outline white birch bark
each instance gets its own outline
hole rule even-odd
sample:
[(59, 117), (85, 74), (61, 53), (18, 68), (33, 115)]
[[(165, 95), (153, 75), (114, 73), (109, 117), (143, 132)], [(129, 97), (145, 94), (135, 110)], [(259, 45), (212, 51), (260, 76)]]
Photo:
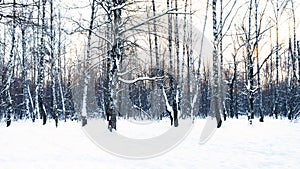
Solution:
[(258, 42), (259, 40), (259, 35), (258, 18), (258, 0), (255, 0), (255, 33), (255, 47), (254, 45), (255, 50), (257, 65), (257, 77), (258, 99), (260, 119), (259, 120), (260, 122), (264, 122), (264, 111), (262, 103), (262, 95), (261, 84), (260, 71), (259, 54), (258, 48), (259, 48)]
[(47, 0), (42, 0), (42, 16), (41, 20), (42, 22), (42, 26), (41, 31), (42, 31), (40, 39), (40, 47), (38, 67), (38, 83), (37, 81), (38, 89), (38, 103), (39, 111), (41, 111), (41, 113), (43, 121), (43, 125), (45, 125), (47, 120), (47, 115), (46, 111), (44, 107), (43, 99), (44, 95), (44, 91), (43, 87), (44, 83), (44, 58), (46, 54), (47, 50), (45, 44), (45, 40), (44, 38), (46, 34), (46, 20), (45, 22), (46, 16), (45, 17), (46, 12), (46, 8), (45, 10)]
[(253, 61), (253, 54), (251, 46), (251, 38), (252, 20), (252, 16), (253, 2), (254, 1), (250, 0), (249, 5), (248, 32), (245, 29), (246, 35), (246, 41), (247, 45), (246, 49), (247, 53), (247, 86), (246, 84), (247, 91), (248, 109), (248, 120), (250, 124), (252, 124), (252, 120), (254, 117), (254, 86), (254, 81), (253, 70), (254, 66)]
[(225, 101), (224, 96), (225, 98), (224, 85), (224, 79), (223, 75), (224, 71), (223, 54), (223, 0), (220, 0), (220, 12), (219, 29), (219, 35), (220, 39), (219, 46), (220, 64), (220, 96), (221, 106), (220, 104), (221, 112), (222, 112), (224, 121), (226, 121), (227, 113), (226, 115)]
[(275, 55), (276, 61), (275, 59), (276, 76), (275, 97), (274, 95), (274, 105), (272, 114), (274, 115), (277, 120), (278, 116), (278, 105), (279, 85), (279, 0), (276, 0), (276, 6), (275, 21), (276, 35), (275, 35), (276, 40), (275, 49)]
[(29, 103), (29, 94), (28, 77), (28, 58), (26, 58), (26, 26), (23, 25), (21, 28), (22, 42), (22, 50), (23, 68), (22, 72), (23, 80), (23, 91), (24, 97), (23, 95), (24, 101), (23, 99), (24, 105), (24, 111), (26, 118), (30, 118)]
[(57, 53), (58, 59), (58, 68), (56, 72), (56, 76), (58, 80), (58, 85), (61, 98), (60, 97), (62, 104), (62, 109), (64, 116), (64, 120), (66, 123), (66, 113), (65, 98), (63, 90), (61, 80), (62, 82), (62, 74), (61, 69), (62, 71), (61, 60), (62, 56), (61, 55), (61, 47), (62, 49), (61, 40), (62, 35), (61, 24), (61, 17), (60, 10), (58, 16), (59, 21), (58, 26), (58, 34), (59, 32), (58, 39), (58, 55)]
[(91, 54), (91, 39), (93, 27), (95, 12), (95, 0), (93, 0), (91, 6), (91, 16), (90, 20), (88, 33), (87, 40), (86, 58), (85, 64), (84, 75), (84, 81), (83, 94), (82, 109), (81, 113), (82, 117), (82, 126), (85, 126), (87, 123), (87, 92), (88, 88), (89, 72), (88, 72), (89, 70)]
[(6, 98), (7, 109), (6, 112), (6, 121), (7, 127), (9, 127), (11, 123), (11, 119), (13, 114), (12, 100), (10, 92), (11, 81), (12, 77), (12, 71), (14, 62), (13, 57), (14, 59), (14, 51), (16, 40), (15, 36), (16, 28), (16, 9), (15, 4), (16, 6), (16, 0), (14, 0), (13, 3), (13, 14), (12, 33), (11, 46), (10, 51), (9, 58), (6, 72), (3, 73), (7, 73), (6, 78), (5, 86), (4, 90)]
[[(182, 49), (181, 64), (180, 77), (179, 75), (178, 86), (179, 86), (178, 93), (178, 107), (177, 105), (179, 112), (180, 110), (180, 115), (183, 115), (182, 110), (183, 112), (183, 100), (182, 102), (183, 94), (183, 86), (184, 70), (186, 53), (187, 37), (187, 10), (188, 0), (185, 0), (184, 5), (184, 10), (183, 27), (183, 32)], [(179, 115), (178, 117), (180, 117)]]
[(51, 73), (52, 91), (52, 108), (54, 116), (55, 124), (56, 122), (56, 128), (58, 125), (58, 115), (57, 106), (56, 89), (56, 60), (54, 51), (55, 47), (55, 43), (54, 39), (55, 35), (55, 32), (53, 28), (54, 24), (53, 22), (54, 18), (53, 4), (53, 0), (50, 0), (50, 46), (51, 54), (50, 52), (51, 58)]
[[(155, 50), (155, 54), (156, 66), (158, 70), (159, 68), (159, 62), (158, 49), (158, 45), (157, 30), (156, 19), (153, 20), (153, 24), (154, 40)], [(152, 0), (152, 7), (153, 13), (153, 17), (156, 17), (156, 11), (155, 0)]]
[(221, 127), (222, 121), (220, 113), (219, 102), (219, 84), (219, 69), (218, 50), (218, 36), (217, 23), (216, 6), (217, 0), (213, 0), (212, 3), (212, 7), (213, 25), (213, 34), (214, 38), (213, 45), (213, 69), (212, 96), (212, 101), (211, 105), (212, 109), (211, 109), (213, 114), (212, 115), (216, 117), (217, 123), (217, 128)]

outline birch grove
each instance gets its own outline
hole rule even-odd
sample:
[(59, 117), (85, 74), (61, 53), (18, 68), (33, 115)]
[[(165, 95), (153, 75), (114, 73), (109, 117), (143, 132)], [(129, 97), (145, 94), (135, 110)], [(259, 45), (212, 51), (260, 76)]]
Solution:
[(44, 124), (53, 120), (58, 128), (61, 121), (78, 120), (84, 127), (89, 124), (89, 120), (96, 118), (105, 119), (110, 131), (117, 130), (117, 119), (156, 120), (170, 117), (173, 127), (180, 127), (181, 119), (216, 118), (218, 128), (230, 118), (248, 117), (248, 123), (263, 122), (270, 118), (287, 118), (292, 121), (300, 117), (300, 96), (299, 92), (300, 66), (299, 20), (296, 12), (299, 8), (299, 2), (292, 0), (252, 0), (245, 2), (236, 1), (208, 0), (203, 3), (192, 0), (143, 1), (121, 0), (90, 1), (69, 3), (64, 1), (50, 0), (9, 0), (0, 2), (0, 95), (0, 121), (9, 126), (15, 121), (21, 120)]

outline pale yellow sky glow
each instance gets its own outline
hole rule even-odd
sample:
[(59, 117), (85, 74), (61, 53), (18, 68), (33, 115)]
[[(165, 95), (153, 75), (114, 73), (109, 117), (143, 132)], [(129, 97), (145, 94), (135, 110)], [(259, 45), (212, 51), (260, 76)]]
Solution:
[[(246, 5), (244, 1), (237, 1), (237, 2), (230, 15), (225, 23), (225, 30), (229, 25), (233, 16), (235, 17), (231, 25), (230, 30), (226, 33), (231, 34), (237, 31), (240, 33), (241, 30), (236, 30), (236, 27), (241, 28), (241, 26), (244, 22), (246, 28), (247, 28), (248, 16), (244, 21), (243, 18), (248, 10), (248, 2)], [(74, 2), (70, 0), (63, 0), (64, 6), (68, 6), (71, 8), (65, 11), (64, 11), (66, 16), (73, 16), (73, 18), (81, 18), (84, 20), (88, 21), (90, 17), (90, 6), (83, 9), (72, 9), (73, 7), (80, 6), (86, 6), (89, 2), (83, 0)], [(279, 27), (279, 43), (281, 43), (286, 47), (289, 37), (289, 32), (292, 37), (292, 18), (285, 13), (279, 19), (280, 24)], [(205, 15), (206, 5), (206, 0), (193, 0), (193, 11), (195, 11), (193, 18), (193, 25), (202, 32)], [(274, 12), (272, 5), (269, 0), (264, 17), (262, 24), (262, 30), (272, 26), (271, 31), (272, 43), (274, 47), (275, 41)], [(77, 55), (81, 50), (84, 54), (84, 49), (83, 45), (85, 45), (86, 38), (84, 34), (76, 34), (72, 39), (72, 43), (67, 51), (70, 58), (76, 59), (74, 52), (77, 51)], [(260, 46), (261, 60), (265, 59), (264, 58), (270, 50), (270, 31), (267, 31), (264, 35), (261, 41)], [(209, 8), (207, 21), (205, 35), (211, 43), (213, 38), (212, 27), (212, 19), (211, 4)], [(232, 44), (232, 39), (229, 35), (224, 38), (224, 48), (228, 46), (224, 53), (225, 58), (225, 62), (231, 62), (231, 58), (232, 48), (230, 47)], [(157, 7), (157, 15), (161, 12), (166, 10), (166, 0), (162, 0), (160, 1), (156, 1)], [(229, 12), (234, 1), (232, 0), (230, 1), (226, 0), (222, 3), (227, 7), (224, 10), (224, 18)], [(268, 0), (260, 0), (259, 9), (261, 12)], [(295, 10), (297, 16), (297, 10), (300, 9), (300, 1), (296, 0), (294, 3)], [(300, 28), (299, 27), (300, 21), (296, 15), (296, 25), (297, 33), (300, 32)], [(183, 1), (179, 1), (179, 7), (182, 12), (183, 10)], [(287, 7), (286, 11), (290, 11), (290, 2)], [(252, 25), (254, 26), (254, 18), (253, 16)], [(151, 6), (151, 2), (149, 2), (149, 7)], [(88, 22), (80, 22), (83, 23), (88, 24)], [(254, 28), (253, 26), (252, 32), (254, 33)], [(291, 26), (289, 30), (289, 22)], [(182, 33), (179, 37), (182, 38)], [(146, 43), (149, 40), (145, 39)], [(266, 24), (270, 21), (269, 25)], [(234, 15), (236, 11), (238, 12)], [(72, 27), (72, 24), (69, 25)], [(182, 18), (182, 14), (180, 17)]]

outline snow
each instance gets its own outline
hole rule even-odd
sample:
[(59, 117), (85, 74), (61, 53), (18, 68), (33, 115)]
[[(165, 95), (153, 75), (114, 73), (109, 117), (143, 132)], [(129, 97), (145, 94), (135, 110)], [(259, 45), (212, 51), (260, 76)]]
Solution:
[[(154, 169), (161, 168), (166, 169), (195, 168), (232, 168), (230, 169), (259, 168), (271, 169), (286, 168), (293, 169), (299, 168), (300, 162), (300, 146), (299, 142), (300, 138), (300, 123), (286, 120), (275, 120), (266, 118), (264, 123), (259, 123), (257, 118), (253, 121), (253, 125), (249, 125), (246, 119), (234, 120), (236, 119), (230, 119), (223, 123), (222, 127), (216, 130), (212, 137), (204, 144), (199, 144), (200, 135), (207, 120), (195, 120), (193, 128), (187, 137), (176, 147), (162, 155), (153, 158), (140, 160), (135, 160), (117, 157), (104, 151), (94, 144), (86, 135), (78, 122), (60, 122), (56, 129), (54, 121), (50, 121), (47, 125), (43, 126), (39, 120), (37, 123), (25, 122), (13, 122), (11, 126), (6, 128), (4, 123), (0, 123), (0, 168), (7, 169), (72, 169), (80, 168), (89, 169), (109, 169), (116, 168), (120, 169), (125, 168), (136, 169), (140, 168), (147, 169)], [(117, 126), (117, 133), (133, 138), (146, 138), (153, 137), (162, 133), (170, 128), (170, 123), (168, 119), (160, 121), (140, 123), (127, 120), (119, 120)], [(107, 132), (107, 135), (115, 133)]]

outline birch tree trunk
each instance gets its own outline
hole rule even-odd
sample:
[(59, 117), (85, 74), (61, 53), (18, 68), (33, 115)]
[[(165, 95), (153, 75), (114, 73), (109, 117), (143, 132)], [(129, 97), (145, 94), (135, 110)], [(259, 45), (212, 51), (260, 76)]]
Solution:
[[(120, 34), (122, 24), (121, 15), (123, 8), (120, 6), (125, 5), (125, 0), (113, 0), (111, 5), (110, 3), (107, 4), (108, 8), (108, 18), (112, 25), (113, 37), (113, 41), (111, 49), (108, 54), (107, 61), (107, 82), (108, 84), (106, 98), (106, 109), (107, 119), (109, 123), (108, 127), (111, 132), (113, 128), (116, 130), (117, 111), (116, 113), (115, 106), (116, 90), (117, 72), (119, 71), (119, 67), (122, 61), (123, 49), (123, 43), (121, 37), (121, 32)], [(110, 30), (108, 26), (108, 28), (108, 36), (112, 36), (109, 34)]]
[(264, 122), (264, 112), (262, 102), (262, 96), (261, 83), (260, 72), (259, 55), (258, 47), (259, 35), (258, 18), (258, 0), (255, 0), (255, 47), (254, 45), (255, 50), (257, 65), (257, 79), (258, 97), (259, 111), (260, 117), (259, 121), (262, 122)]
[(179, 101), (179, 106), (177, 107), (180, 107), (181, 115), (183, 115), (182, 110), (182, 97), (183, 99), (182, 93), (183, 83), (184, 73), (184, 69), (186, 53), (187, 37), (186, 39), (187, 33), (187, 16), (186, 11), (187, 13), (187, 8), (188, 0), (185, 0), (184, 11), (183, 28), (183, 35), (182, 50), (181, 67), (180, 77), (178, 87), (179, 85), (179, 92), (178, 96), (180, 100)]
[[(292, 11), (293, 27), (293, 56), (296, 62), (297, 58), (297, 44), (296, 27), (296, 20), (294, 4), (294, 0), (290, 0), (291, 4)], [(293, 80), (295, 84), (297, 81), (296, 64), (295, 62), (295, 67), (293, 64), (293, 72), (294, 70), (293, 75), (294, 73)], [(298, 80), (300, 80), (300, 56), (298, 52)]]
[[(172, 112), (173, 110), (174, 122), (174, 126), (177, 127), (178, 125), (178, 120), (177, 116), (178, 110), (177, 112), (176, 94), (176, 90), (175, 74), (172, 74), (173, 71), (174, 73), (173, 60), (173, 54), (172, 47), (173, 49), (172, 40), (172, 36), (173, 32), (172, 27), (172, 18), (170, 14), (168, 14), (168, 40), (169, 58), (169, 80), (170, 94), (170, 98), (165, 100), (170, 103), (166, 103), (168, 104), (172, 107), (172, 111), (167, 110), (172, 117)], [(167, 7), (169, 11), (172, 7), (171, 6), (170, 0), (167, 0)], [(171, 124), (172, 126), (172, 118), (171, 116)]]
[[(201, 86), (201, 69), (202, 57), (202, 53), (204, 42), (206, 26), (207, 18), (208, 17), (209, 3), (210, 0), (207, 0), (206, 6), (206, 10), (205, 15), (203, 27), (201, 40), (200, 45), (200, 51), (198, 61), (198, 67), (196, 77), (196, 90), (194, 94), (194, 96), (192, 100), (191, 107), (193, 111), (196, 102), (198, 98), (202, 94), (200, 93), (199, 92), (199, 88), (203, 86), (204, 86), (205, 89), (202, 89), (205, 94), (206, 92), (206, 86), (204, 85)], [(206, 75), (206, 74), (204, 69), (204, 78), (206, 79)], [(206, 80), (203, 82), (206, 83)], [(206, 104), (204, 103), (204, 105), (208, 105)], [(207, 111), (206, 114), (207, 116)], [(204, 68), (205, 69), (205, 65)], [(203, 105), (202, 107), (204, 107)], [(191, 10), (190, 11), (191, 13)], [(193, 121), (194, 123), (194, 120)]]
[(299, 73), (298, 77), (298, 81), (300, 81), (300, 41), (297, 41), (297, 45), (298, 57), (298, 73)]
[(190, 111), (189, 109), (191, 119), (194, 121), (194, 116), (193, 107), (194, 109), (193, 101), (193, 97), (192, 92), (193, 90), (191, 82), (191, 79), (193, 75), (193, 25), (192, 8), (192, 0), (190, 0), (189, 4), (190, 6), (190, 11), (189, 9), (190, 14), (190, 18), (189, 27), (190, 28), (189, 32), (190, 34), (189, 39), (188, 56), (188, 97), (190, 105)]
[[(41, 115), (40, 117), (39, 100), (39, 85), (38, 83), (39, 79), (38, 74), (39, 76), (39, 64), (41, 49), (39, 49), (35, 52), (34, 65), (34, 81), (36, 85), (35, 91), (35, 95), (34, 102), (35, 103), (34, 114), (33, 123), (35, 120), (35, 118), (40, 119)], [(38, 47), (39, 46), (40, 34), (40, 27), (37, 27), (36, 30), (36, 38), (33, 39), (37, 42), (35, 44), (36, 46), (34, 47)], [(37, 17), (38, 21), (37, 22), (39, 26), (40, 24), (40, 18), (41, 8), (40, 10), (41, 4), (41, 0), (38, 0), (38, 15)]]
[(82, 108), (82, 126), (85, 126), (87, 123), (87, 92), (88, 88), (89, 72), (90, 63), (91, 55), (91, 39), (93, 27), (95, 11), (95, 0), (93, 0), (91, 6), (91, 15), (89, 27), (87, 39), (86, 59), (85, 62), (84, 79), (83, 95)]
[[(177, 76), (177, 82), (175, 83), (176, 87), (175, 91), (175, 98), (174, 104), (175, 102), (174, 108), (176, 104), (176, 111), (175, 109), (176, 115), (177, 116), (175, 120), (175, 121), (179, 121), (178, 120), (178, 113), (180, 110), (180, 105), (179, 103), (181, 99), (181, 95), (179, 94), (181, 91), (181, 85), (179, 85), (180, 77), (180, 59), (179, 54), (180, 50), (179, 33), (178, 16), (178, 4), (177, 0), (175, 0), (175, 8), (176, 12), (175, 17), (175, 42), (176, 52), (177, 68), (177, 72), (176, 70)], [(177, 126), (178, 126), (178, 122), (177, 122)]]
[(237, 50), (235, 46), (235, 44), (233, 44), (234, 46), (234, 51), (232, 55), (233, 56), (233, 60), (234, 68), (233, 75), (231, 79), (229, 87), (230, 103), (230, 117), (233, 118), (236, 114), (237, 116), (237, 112), (235, 112), (235, 102), (237, 98), (234, 97), (235, 93), (237, 93), (235, 86), (236, 86), (236, 82), (235, 82), (237, 78), (237, 59), (236, 61), (237, 54)]
[(22, 44), (22, 53), (23, 67), (22, 71), (23, 81), (23, 91), (24, 97), (23, 95), (24, 111), (23, 109), (26, 119), (29, 118), (30, 114), (29, 105), (29, 94), (28, 77), (28, 58), (26, 56), (26, 26), (24, 25), (23, 24), (21, 28)]
[(53, 0), (50, 0), (50, 41), (51, 59), (51, 73), (52, 91), (52, 108), (54, 116), (54, 121), (55, 119), (56, 128), (58, 125), (58, 115), (57, 106), (56, 89), (56, 60), (54, 52), (55, 48), (55, 40), (54, 42), (55, 33), (53, 27), (54, 12), (53, 11)]
[(40, 39), (40, 50), (39, 54), (40, 54), (38, 65), (38, 83), (37, 81), (38, 87), (38, 104), (39, 110), (41, 113), (43, 121), (43, 125), (45, 125), (47, 120), (47, 116), (43, 101), (44, 97), (44, 91), (43, 87), (44, 81), (44, 58), (46, 54), (47, 50), (45, 45), (45, 41), (44, 38), (46, 34), (46, 24), (45, 17), (46, 9), (45, 11), (46, 2), (47, 2), (46, 0), (42, 0), (42, 19), (41, 17), (42, 23), (42, 33)]
[(279, 84), (279, 38), (278, 40), (279, 32), (278, 33), (279, 25), (279, 0), (276, 0), (276, 10), (275, 19), (276, 35), (275, 54), (275, 58), (276, 58), (275, 62), (276, 72), (276, 80), (274, 102), (273, 110), (272, 114), (275, 115), (276, 120), (278, 117), (278, 102)]
[[(275, 99), (274, 96), (274, 92), (272, 92), (274, 87), (273, 72), (273, 66), (274, 68), (273, 59), (273, 55), (271, 55), (270, 60), (270, 77), (269, 82), (268, 89), (271, 91), (269, 95), (272, 105), (270, 105), (272, 108), (271, 112), (272, 111), (273, 111)], [(270, 36), (270, 52), (273, 48), (272, 39), (272, 36), (271, 29), (269, 34)], [(272, 115), (272, 112), (271, 113)]]
[(5, 70), (3, 74), (7, 73), (6, 76), (6, 80), (4, 84), (5, 86), (4, 90), (5, 94), (7, 107), (6, 114), (6, 121), (7, 127), (9, 127), (11, 123), (12, 114), (13, 114), (12, 100), (10, 91), (12, 75), (13, 64), (14, 60), (13, 61), (14, 56), (14, 52), (16, 37), (15, 39), (16, 25), (16, 0), (14, 0), (13, 3), (13, 15), (12, 32), (11, 47), (9, 57), (9, 59), (6, 72)]
[(219, 30), (219, 34), (220, 40), (219, 44), (220, 60), (220, 93), (221, 109), (223, 116), (225, 122), (226, 120), (227, 115), (226, 112), (225, 103), (224, 96), (225, 98), (224, 88), (224, 84), (223, 75), (224, 71), (223, 54), (223, 0), (220, 0), (220, 13)]
[[(159, 62), (158, 49), (158, 45), (157, 30), (156, 19), (153, 20), (153, 24), (154, 40), (155, 50), (155, 54), (156, 66), (158, 70), (159, 68)], [(153, 17), (157, 16), (156, 15), (156, 11), (155, 0), (152, 0), (152, 3)]]
[[(58, 55), (57, 53), (58, 59), (58, 68), (56, 72), (56, 76), (58, 80), (59, 91), (60, 93), (62, 105), (62, 109), (64, 116), (64, 120), (66, 123), (66, 113), (65, 98), (62, 86), (62, 74), (61, 69), (62, 71), (61, 60), (62, 60), (61, 51), (62, 46), (61, 43), (62, 32), (61, 27), (61, 17), (60, 10), (58, 16), (59, 21), (58, 26), (58, 34), (59, 32), (58, 39)], [(72, 100), (68, 100), (71, 102), (72, 102)], [(64, 81), (65, 83), (67, 82), (65, 81)], [(65, 62), (64, 65), (66, 64)]]
[(292, 64), (294, 64), (293, 53), (292, 51), (291, 38), (289, 39), (288, 56), (287, 74), (286, 87), (287, 85), (286, 94), (286, 108), (289, 121), (293, 119), (293, 106), (292, 102), (293, 94), (294, 83), (293, 78), (294, 77), (293, 73), (291, 74), (290, 70), (290, 66), (291, 66), (290, 62), (292, 59)]
[(251, 17), (252, 17), (253, 1), (251, 0), (250, 0), (249, 9), (249, 20), (248, 24), (249, 24), (248, 30), (246, 38), (247, 42), (247, 73), (248, 71), (247, 80), (247, 87), (248, 109), (248, 119), (250, 124), (252, 124), (252, 119), (254, 119), (254, 87), (253, 89), (254, 84), (253, 67), (254, 69), (253, 60), (253, 54), (251, 48), (251, 34), (252, 24), (251, 26), (252, 21)]
[[(107, 22), (106, 26), (107, 30), (106, 31), (106, 38), (107, 38), (109, 42), (106, 42), (107, 43), (106, 50), (107, 48), (107, 53), (106, 70), (106, 83), (104, 83), (106, 88), (104, 96), (104, 98), (105, 112), (107, 121), (111, 120), (110, 119), (110, 106), (111, 100), (110, 102), (111, 95), (110, 91), (111, 85), (110, 77), (111, 57), (111, 47), (110, 43), (112, 39), (111, 36), (111, 29), (112, 23), (111, 12), (110, 12), (108, 13), (107, 14)], [(107, 5), (108, 7), (108, 9), (106, 10), (110, 11), (111, 5), (109, 0)]]
[[(172, 40), (172, 32), (173, 34), (172, 30), (173, 32), (172, 27), (172, 15), (170, 14), (168, 14), (168, 42), (169, 58), (169, 73), (173, 72), (174, 68), (173, 70), (173, 58), (172, 53), (173, 55), (172, 47), (173, 49)], [(171, 8), (170, 0), (167, 0), (167, 9), (170, 10)], [(172, 85), (170, 82), (170, 86)]]
[(213, 35), (214, 39), (213, 44), (213, 70), (212, 97), (212, 105), (211, 103), (212, 109), (214, 114), (212, 114), (216, 117), (217, 123), (217, 128), (221, 127), (222, 121), (220, 113), (219, 103), (220, 103), (218, 94), (219, 88), (219, 72), (218, 53), (218, 36), (217, 23), (216, 6), (217, 0), (213, 0), (212, 3), (212, 7), (213, 25)]
[(297, 112), (296, 108), (297, 103), (296, 103), (299, 97), (298, 93), (299, 87), (295, 87), (297, 86), (297, 81), (300, 82), (300, 55), (298, 52), (298, 79), (297, 76), (297, 72), (296, 68), (297, 56), (297, 48), (296, 23), (295, 13), (294, 2), (293, 0), (290, 0), (291, 4), (292, 15), (293, 23), (293, 45), (290, 44), (291, 47), (289, 48), (292, 50), (291, 54), (292, 60), (293, 74), (291, 82), (291, 86), (290, 88), (291, 94), (293, 98), (291, 98), (290, 103), (291, 106), (289, 107), (291, 108), (290, 112), (289, 117), (291, 117), (290, 119), (296, 118), (296, 116), (295, 116)]
[[(150, 70), (152, 70), (153, 66), (153, 56), (152, 43), (151, 32), (150, 23), (148, 22), (147, 26), (148, 30), (148, 34), (149, 46), (150, 62)], [(149, 18), (149, 11), (148, 6), (146, 6), (147, 14), (147, 18)], [(152, 83), (152, 89), (153, 87), (154, 83), (153, 85)]]

